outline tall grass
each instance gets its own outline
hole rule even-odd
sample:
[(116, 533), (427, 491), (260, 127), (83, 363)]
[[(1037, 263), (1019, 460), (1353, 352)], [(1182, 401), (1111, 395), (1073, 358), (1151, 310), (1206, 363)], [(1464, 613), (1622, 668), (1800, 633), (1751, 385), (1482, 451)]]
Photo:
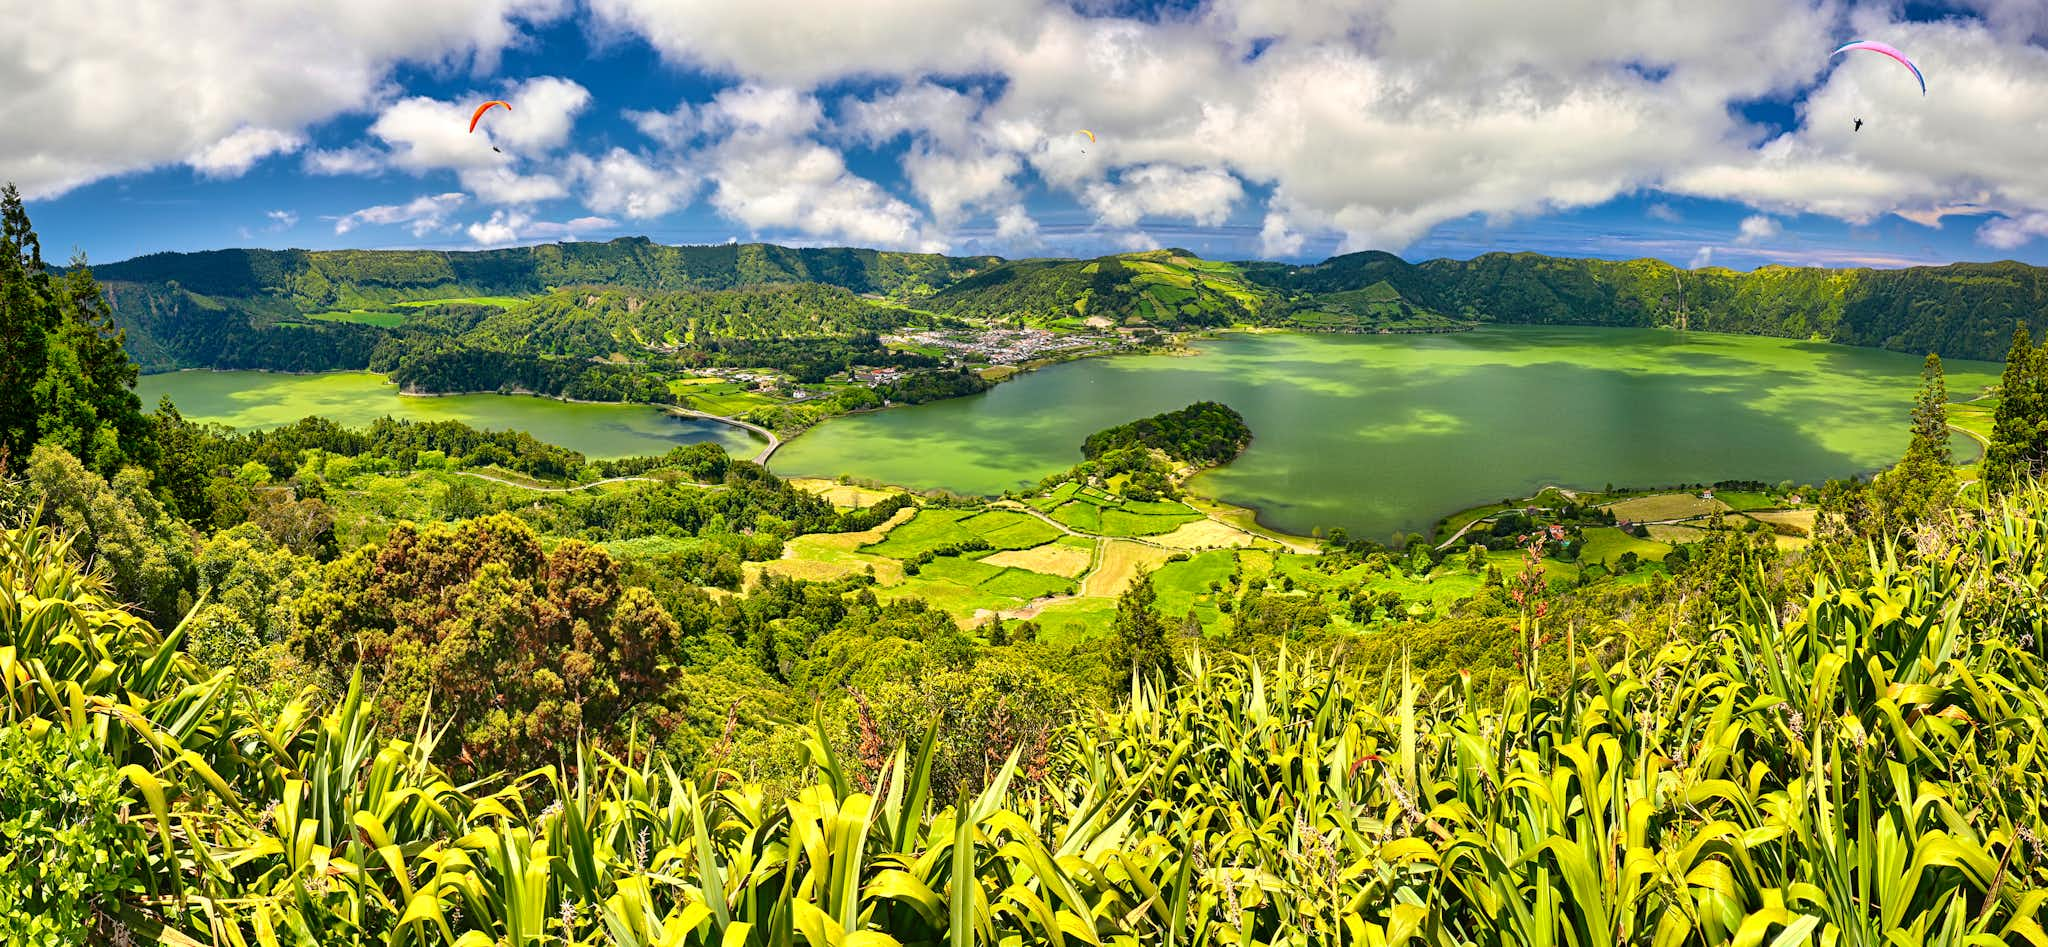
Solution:
[(977, 797), (934, 798), (931, 739), (895, 753), (872, 781), (839, 760), (835, 734), (819, 729), (808, 743), (816, 781), (779, 799), (727, 772), (677, 773), (660, 759), (578, 752), (575, 764), (460, 786), (431, 766), (432, 724), (401, 740), (375, 732), (357, 690), (318, 715), (299, 702), (266, 717), (229, 674), (204, 675), (179, 653), (180, 630), (164, 635), (108, 602), (104, 583), (74, 567), (61, 542), (35, 529), (0, 536), (0, 726), (89, 734), (123, 767), (135, 820), (149, 827), (150, 895), (107, 909), (100, 936), (227, 944), (559, 945), (1248, 944), (2026, 944), (2048, 947), (2048, 763), (2043, 589), (2048, 587), (2048, 494), (2038, 489), (1905, 549), (1879, 548), (1854, 565), (1825, 565), (1802, 602), (1778, 609), (1754, 599), (1736, 614), (1597, 663), (1588, 648), (1562, 688), (1473, 695), (1464, 680), (1422, 681), (1405, 668), (1352, 667), (1332, 655), (1290, 655), (1265, 663), (1191, 656), (1181, 685), (1163, 693), (1138, 681), (1127, 703), (1064, 734), (1048, 772), (1028, 780), (1012, 758)]

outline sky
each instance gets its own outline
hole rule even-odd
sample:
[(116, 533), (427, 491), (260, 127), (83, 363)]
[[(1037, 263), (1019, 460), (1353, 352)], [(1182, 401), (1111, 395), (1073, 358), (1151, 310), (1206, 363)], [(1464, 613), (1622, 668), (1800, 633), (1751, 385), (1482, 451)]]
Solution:
[[(149, 252), (242, 247), (466, 249), (639, 235), (670, 244), (761, 241), (1011, 256), (1080, 256), (1175, 245), (1212, 258), (1309, 261), (1370, 248), (1419, 259), (1507, 250), (1748, 268), (1766, 264), (1885, 267), (2007, 258), (2048, 265), (2048, 0), (1711, 0), (351, 0), (77, 0), (22, 5), (0, 43), (0, 178), (22, 188), (48, 256), (113, 261)], [(1874, 53), (1829, 53), (1858, 38), (1903, 48), (1927, 75), (1926, 95), (1905, 67)], [(466, 130), (473, 107), (494, 98), (511, 104)]]

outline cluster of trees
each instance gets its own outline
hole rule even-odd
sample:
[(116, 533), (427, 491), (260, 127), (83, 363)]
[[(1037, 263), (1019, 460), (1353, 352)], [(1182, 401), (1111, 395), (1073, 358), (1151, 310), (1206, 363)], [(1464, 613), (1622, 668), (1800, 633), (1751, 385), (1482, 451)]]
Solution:
[(99, 473), (110, 474), (127, 465), (154, 461), (147, 423), (132, 387), (138, 371), (122, 349), (122, 335), (113, 322), (97, 281), (79, 257), (63, 276), (53, 275), (43, 260), (39, 242), (15, 187), (0, 188), (0, 469), (20, 466), (35, 445), (45, 442), (65, 448)]
[(1218, 466), (1232, 461), (1249, 446), (1253, 435), (1240, 413), (1218, 402), (1201, 401), (1183, 408), (1098, 431), (1085, 439), (1082, 446), (1083, 456), (1093, 460), (1113, 451), (1137, 448), (1162, 451), (1170, 460), (1199, 468)]
[(589, 359), (528, 355), (441, 341), (412, 350), (379, 349), (379, 358), (368, 367), (385, 374), (409, 393), (452, 393), (485, 391), (524, 392), (578, 400), (616, 402), (674, 403), (676, 399), (661, 375), (634, 364), (617, 364)]

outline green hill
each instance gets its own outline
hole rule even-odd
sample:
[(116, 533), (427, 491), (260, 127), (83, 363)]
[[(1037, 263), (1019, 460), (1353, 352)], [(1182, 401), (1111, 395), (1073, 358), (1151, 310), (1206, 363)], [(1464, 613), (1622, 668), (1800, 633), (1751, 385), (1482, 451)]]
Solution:
[[(1719, 268), (1687, 270), (1655, 260), (1609, 261), (1506, 252), (1413, 263), (1383, 252), (1350, 253), (1311, 265), (1208, 261), (1176, 248), (1082, 260), (961, 257), (843, 248), (792, 248), (761, 244), (681, 247), (624, 237), (605, 243), (570, 243), (487, 251), (224, 251), (153, 255), (96, 267), (135, 359), (147, 370), (200, 366), (306, 370), (363, 366), (382, 338), (429, 317), (430, 309), (399, 310), (399, 303), (545, 295), (566, 288), (659, 292), (728, 291), (768, 285), (813, 284), (843, 291), (847, 297), (818, 297), (825, 321), (840, 321), (848, 296), (876, 296), (961, 318), (1072, 327), (1149, 326), (1170, 330), (1253, 323), (1341, 331), (1440, 329), (1472, 322), (1660, 326), (1802, 338), (1969, 358), (1998, 359), (2016, 321), (2048, 328), (2048, 270), (2008, 261), (1891, 270), (1764, 267), (1746, 274)], [(653, 341), (674, 330), (685, 343), (756, 330), (714, 320), (661, 326)], [(623, 339), (648, 330), (615, 324), (615, 314), (582, 314), (558, 305), (548, 315), (568, 321), (605, 323), (600, 331)], [(572, 330), (529, 324), (544, 335)], [(790, 328), (760, 328), (771, 338)]]
[(1336, 257), (1311, 266), (1243, 264), (1246, 277), (1276, 291), (1322, 299), (1384, 284), (1415, 305), (1464, 319), (1509, 323), (1662, 326), (1821, 340), (1956, 357), (2000, 359), (2017, 321), (2038, 330), (2048, 323), (2048, 269), (2008, 261), (1888, 270), (1767, 266), (1745, 273), (1719, 268), (1687, 270), (1656, 260), (1615, 261), (1559, 258), (1530, 253), (1490, 253), (1465, 261), (1441, 259), (1412, 264), (1386, 253), (1368, 252)]
[(923, 303), (932, 309), (958, 316), (1080, 326), (1098, 318), (1117, 325), (1147, 325), (1170, 329), (1221, 326), (1256, 320), (1275, 300), (1272, 291), (1247, 281), (1235, 264), (1203, 260), (1186, 251), (1171, 249), (1080, 260), (1030, 260), (1005, 263), (956, 283)]

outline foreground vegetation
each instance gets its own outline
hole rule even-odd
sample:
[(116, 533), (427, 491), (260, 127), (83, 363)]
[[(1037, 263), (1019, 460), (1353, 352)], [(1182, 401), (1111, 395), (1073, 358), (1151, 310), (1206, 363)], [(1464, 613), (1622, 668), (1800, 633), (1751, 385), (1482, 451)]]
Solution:
[[(522, 435), (387, 420), (356, 431), (314, 418), (261, 434), (191, 424), (167, 403), (144, 415), (100, 290), (81, 266), (52, 277), (11, 194), (0, 234), (0, 318), (17, 385), (0, 392), (0, 932), (8, 944), (969, 944), (2048, 943), (2042, 719), (2048, 707), (2048, 488), (2036, 485), (2048, 415), (2048, 357), (2017, 335), (1983, 466), (1967, 479), (1950, 466), (1945, 382), (1930, 356), (1906, 459), (1872, 481), (1829, 482), (1799, 511), (1785, 490), (1724, 483), (1716, 495), (1556, 495), (1538, 509), (1508, 503), (1390, 546), (1333, 534), (1320, 547), (1258, 531), (1178, 488), (1190, 472), (1234, 458), (1253, 434), (1227, 406), (1206, 403), (1103, 431), (1073, 470), (1031, 492), (993, 502), (779, 478), (708, 445), (602, 463)], [(541, 299), (601, 314), (532, 340), (499, 299), (420, 306), (423, 325), (496, 326), (502, 355), (595, 365), (545, 348), (621, 342), (643, 324), (681, 333), (724, 311), (729, 331), (799, 297), (851, 319), (895, 318), (841, 294), (759, 290), (724, 296)], [(1715, 528), (1640, 571), (1619, 568), (1658, 544), (1627, 530), (1742, 512), (1754, 529)], [(1799, 547), (1777, 543), (1772, 512), (1808, 513)]]
[[(189, 628), (162, 634), (119, 607), (47, 530), (11, 529), (0, 543), (8, 754), (0, 811), (16, 813), (65, 797), (127, 814), (47, 834), (33, 822), (6, 867), (12, 943), (183, 934), (224, 943), (565, 944), (1056, 942), (1204, 943), (2046, 942), (2048, 780), (2041, 771), (2047, 631), (2032, 598), (2048, 579), (2048, 494), (2032, 487), (2005, 503), (1928, 529), (1918, 549), (1880, 546), (1865, 560), (1827, 566), (1787, 601), (1752, 583), (1739, 607), (1694, 627), (1559, 629), (1531, 620), (1528, 675), (1501, 690), (1317, 653), (1249, 660), (1186, 654), (1173, 689), (1139, 680), (1126, 703), (1034, 740), (990, 745), (975, 777), (947, 789), (934, 780), (936, 728), (901, 750), (883, 745), (865, 712), (846, 731), (818, 722), (804, 744), (813, 781), (773, 790), (718, 767), (682, 772), (660, 756), (563, 747), (564, 763), (478, 782), (453, 779), (434, 764), (441, 729), (430, 710), (417, 730), (374, 725), (358, 688), (320, 711), (296, 700), (268, 713), (231, 671), (207, 672), (180, 651)], [(83, 844), (117, 856), (85, 864), (66, 857)]]

